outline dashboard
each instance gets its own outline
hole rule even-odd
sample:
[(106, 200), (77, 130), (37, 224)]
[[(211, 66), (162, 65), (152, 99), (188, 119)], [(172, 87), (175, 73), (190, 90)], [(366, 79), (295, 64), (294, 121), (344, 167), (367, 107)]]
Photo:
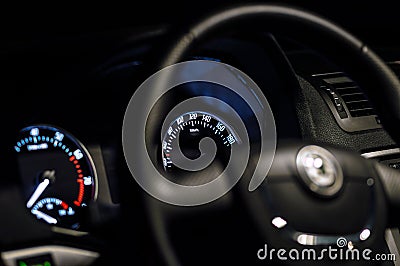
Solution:
[[(5, 211), (0, 228), (1, 257), (3, 265), (100, 265), (124, 263), (144, 265), (163, 265), (175, 260), (168, 257), (163, 236), (158, 230), (163, 227), (154, 216), (152, 199), (133, 178), (124, 153), (123, 132), (127, 109), (134, 94), (152, 74), (160, 70), (160, 61), (176, 33), (174, 26), (175, 18), (168, 24), (164, 15), (149, 24), (142, 25), (133, 19), (129, 24), (89, 27), (81, 26), (78, 31), (69, 32), (61, 25), (58, 32), (47, 32), (25, 28), (26, 36), (15, 36), (15, 31), (6, 32), (4, 41), (0, 47), (2, 100), (1, 161), (4, 175), (1, 179), (0, 208)], [(186, 56), (185, 60), (227, 64), (245, 73), (258, 87), (267, 100), (276, 126), (277, 145), (287, 140), (299, 140), (341, 148), (358, 153), (396, 169), (400, 169), (400, 148), (385, 130), (372, 103), (363, 90), (345, 71), (319, 53), (283, 36), (250, 31), (244, 33), (226, 32), (199, 44)], [(202, 102), (207, 108), (190, 103), (188, 108), (180, 110), (168, 118), (168, 113), (180, 102), (199, 96), (206, 96), (227, 103), (234, 108), (245, 122), (250, 142), (260, 143), (262, 129), (256, 125), (257, 108), (264, 105), (263, 100), (243, 102), (233, 93), (214, 84), (197, 81), (179, 86), (158, 101), (151, 111), (146, 127), (147, 149), (159, 172), (173, 174), (170, 180), (183, 185), (200, 185), (209, 182), (210, 176), (221, 173), (234, 146), (242, 140), (237, 126), (228, 118), (232, 111), (219, 102), (208, 99)], [(173, 243), (183, 265), (201, 265), (216, 257), (215, 262), (222, 263), (230, 253), (244, 255), (231, 261), (256, 257), (254, 253), (263, 241), (257, 234), (245, 206), (228, 192), (207, 214), (200, 206), (198, 211), (174, 218), (174, 210), (170, 214), (169, 242)], [(183, 145), (182, 152), (192, 160), (201, 157), (197, 145), (203, 137), (211, 138), (215, 144), (217, 161), (210, 165), (204, 157), (204, 171), (198, 175), (185, 177), (176, 147)], [(400, 74), (400, 48), (384, 39), (380, 42), (369, 37), (373, 46), (395, 73)], [(397, 254), (398, 229), (387, 230), (385, 250)], [(354, 22), (353, 26), (363, 38), (368, 30)], [(235, 206), (228, 210), (218, 208), (226, 201)], [(251, 146), (251, 154), (260, 152), (261, 147)], [(179, 133), (180, 139), (170, 137)]]

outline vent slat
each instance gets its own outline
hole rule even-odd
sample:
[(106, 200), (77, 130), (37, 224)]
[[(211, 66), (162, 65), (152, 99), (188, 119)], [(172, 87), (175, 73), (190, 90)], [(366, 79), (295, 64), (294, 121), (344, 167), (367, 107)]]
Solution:
[(374, 109), (372, 108), (366, 108), (364, 109), (356, 109), (351, 111), (351, 115), (354, 117), (359, 117), (363, 116), (376, 115), (376, 113)]
[(359, 95), (363, 95), (363, 96), (365, 95), (361, 92), (357, 92), (353, 93), (344, 93), (340, 95), (343, 96), (348, 96)]
[(337, 92), (341, 94), (341, 95), (344, 94), (350, 94), (360, 92), (360, 91), (359, 87), (355, 86), (343, 86), (345, 87), (336, 88)]
[(345, 103), (346, 105), (350, 102), (359, 101), (367, 100), (364, 94), (360, 93), (356, 94), (354, 94), (340, 95)]
[(340, 76), (338, 77), (333, 77), (323, 78), (324, 81), (329, 84), (347, 83), (349, 83), (353, 82), (352, 80), (345, 76)]
[(356, 101), (348, 102), (346, 103), (349, 110), (351, 112), (358, 109), (365, 109), (367, 108), (372, 109), (372, 107), (368, 101), (364, 100), (360, 101)]
[(369, 105), (369, 101), (367, 99), (363, 99), (361, 100), (349, 101), (346, 103), (350, 104), (362, 102), (368, 103)]
[(344, 83), (339, 83), (331, 84), (334, 88), (339, 89), (347, 87), (354, 87), (358, 89), (360, 88), (353, 82), (342, 82)]

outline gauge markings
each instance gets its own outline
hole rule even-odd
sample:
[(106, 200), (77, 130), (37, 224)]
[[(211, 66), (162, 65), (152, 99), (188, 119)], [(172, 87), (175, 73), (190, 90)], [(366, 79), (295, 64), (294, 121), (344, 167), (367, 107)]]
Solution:
[[(97, 180), (94, 167), (91, 159), (85, 148), (72, 136), (66, 132), (51, 126), (45, 125), (38, 125), (22, 129), (14, 147), (19, 156), (19, 166), (21, 170), (22, 183), (26, 188), (26, 206), (34, 216), (50, 224), (73, 229), (80, 228), (83, 217), (81, 213), (82, 207), (87, 206), (87, 202), (96, 198), (96, 194), (95, 180)], [(50, 172), (57, 173), (57, 177), (55, 174), (45, 174)], [(76, 210), (79, 210), (79, 215), (76, 215)], [(32, 181), (35, 185), (32, 189)]]
[[(32, 207), (31, 212), (34, 215), (39, 219), (43, 219), (46, 222), (50, 224), (57, 224), (58, 220), (52, 216), (54, 216), (58, 215), (59, 217), (67, 215), (71, 216), (75, 214), (75, 211), (64, 202), (62, 200), (52, 197), (48, 198), (44, 198), (39, 201)], [(40, 211), (45, 208), (46, 210)]]
[[(199, 112), (194, 112), (186, 113), (180, 116), (171, 123), (162, 141), (162, 159), (164, 168), (167, 169), (171, 168), (175, 164), (171, 158), (180, 150), (175, 150), (182, 148), (179, 143), (182, 138), (185, 140), (183, 145), (189, 145), (194, 146), (190, 152), (186, 149), (188, 154), (192, 153), (193, 160), (200, 156), (198, 148), (198, 145), (203, 137), (209, 137), (217, 143), (221, 143), (222, 147), (229, 147), (236, 142), (234, 141), (228, 141), (226, 136), (233, 136), (229, 126), (227, 125), (214, 115), (209, 114), (205, 112), (197, 111)], [(197, 157), (193, 154), (198, 154)]]

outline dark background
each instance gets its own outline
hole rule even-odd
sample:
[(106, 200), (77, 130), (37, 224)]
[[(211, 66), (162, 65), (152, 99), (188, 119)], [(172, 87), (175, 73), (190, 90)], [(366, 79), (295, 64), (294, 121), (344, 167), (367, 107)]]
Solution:
[[(114, 1), (105, 3), (95, 2), (91, 4), (72, 3), (55, 5), (50, 3), (20, 4), (9, 4), (1, 7), (0, 26), (2, 40), (29, 40), (58, 35), (78, 34), (90, 32), (97, 32), (135, 27), (142, 27), (153, 25), (177, 23), (195, 18), (197, 14), (204, 14), (204, 12), (232, 4), (257, 2), (295, 5), (321, 14), (337, 22), (363, 39), (367, 38), (369, 42), (376, 42), (390, 44), (394, 41), (399, 42), (398, 11), (396, 1), (331, 1), (299, 1), (295, 0), (275, 1), (217, 1), (204, 0), (200, 1), (187, 1), (183, 2), (175, 1), (132, 1), (122, 4)], [(391, 37), (387, 39), (389, 33)]]

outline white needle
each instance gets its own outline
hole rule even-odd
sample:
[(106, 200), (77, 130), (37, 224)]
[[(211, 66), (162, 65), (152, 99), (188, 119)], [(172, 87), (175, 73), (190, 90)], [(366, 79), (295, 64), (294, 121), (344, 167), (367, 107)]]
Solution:
[(32, 210), (32, 214), (36, 215), (38, 219), (42, 219), (46, 221), (47, 223), (52, 224), (57, 224), (57, 220), (54, 218), (40, 211), (36, 210)]
[(43, 192), (49, 184), (50, 183), (49, 179), (46, 178), (40, 183), (26, 204), (27, 208), (31, 208), (32, 206)]

